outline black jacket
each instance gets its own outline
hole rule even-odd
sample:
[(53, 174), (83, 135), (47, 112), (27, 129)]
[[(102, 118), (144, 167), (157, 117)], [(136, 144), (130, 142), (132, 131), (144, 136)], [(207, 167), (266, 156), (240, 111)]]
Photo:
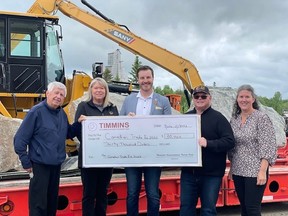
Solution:
[[(219, 112), (210, 107), (201, 114), (201, 137), (206, 138), (207, 142), (207, 147), (202, 149), (202, 167), (193, 168), (191, 167), (182, 168), (182, 170), (194, 172), (196, 174), (202, 175), (219, 176), (224, 176), (226, 164), (226, 160), (227, 152), (235, 146), (235, 142), (233, 132), (230, 124), (226, 118)], [(196, 110), (194, 109), (185, 114), (196, 114)]]
[[(79, 120), (77, 119), (81, 116), (79, 115), (92, 116), (118, 116), (119, 114), (117, 107), (114, 104), (110, 103), (105, 107), (104, 106), (103, 111), (101, 111), (94, 105), (92, 101), (83, 101), (78, 105), (77, 110), (75, 116), (75, 122)], [(82, 128), (82, 123), (80, 133), (77, 134), (77, 137), (80, 142), (78, 160), (78, 167), (81, 168), (82, 168), (82, 132), (81, 134)]]

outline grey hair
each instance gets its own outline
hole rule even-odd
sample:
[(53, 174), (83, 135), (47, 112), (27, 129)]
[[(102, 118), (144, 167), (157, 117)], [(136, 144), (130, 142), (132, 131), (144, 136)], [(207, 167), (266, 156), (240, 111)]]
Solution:
[(63, 83), (55, 81), (54, 81), (50, 83), (49, 83), (47, 87), (47, 91), (51, 92), (54, 88), (58, 88), (64, 90), (64, 97), (66, 97), (67, 93), (67, 89), (65, 85)]
[(259, 104), (257, 99), (257, 95), (255, 93), (254, 89), (251, 85), (247, 84), (243, 84), (245, 85), (242, 85), (238, 88), (236, 97), (233, 107), (232, 115), (233, 117), (237, 117), (241, 112), (241, 110), (237, 102), (237, 97), (238, 99), (239, 94), (242, 90), (246, 90), (250, 92), (251, 92), (252, 96), (255, 100), (253, 104), (252, 105), (253, 108), (257, 110), (259, 110)]
[(104, 101), (103, 107), (105, 107), (109, 104), (110, 100), (109, 89), (107, 82), (102, 78), (98, 77), (94, 79), (93, 79), (90, 84), (89, 87), (87, 94), (87, 97), (85, 101), (89, 101), (92, 100), (92, 90), (93, 86), (97, 83), (104, 87), (106, 92), (105, 96)]

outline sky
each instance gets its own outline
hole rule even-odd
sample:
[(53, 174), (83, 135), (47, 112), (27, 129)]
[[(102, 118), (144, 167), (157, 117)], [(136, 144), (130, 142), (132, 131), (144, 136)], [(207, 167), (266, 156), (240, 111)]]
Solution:
[[(251, 84), (254, 88), (257, 95), (271, 98), (276, 92), (280, 92), (283, 99), (288, 99), (288, 1), (278, 0), (200, 0), (120, 0), (86, 0), (92, 5), (109, 18), (120, 24), (124, 24), (135, 34), (192, 62), (196, 67), (205, 85), (212, 86), (237, 88), (243, 84)], [(128, 75), (136, 56), (98, 33), (58, 12), (63, 32), (63, 39), (61, 43), (66, 73), (71, 74), (73, 70), (84, 71), (91, 74), (93, 62), (102, 62), (107, 66), (108, 54), (117, 49), (121, 49), (123, 69)], [(158, 66), (140, 57), (140, 61), (153, 67), (155, 74), (154, 87), (168, 85), (175, 89), (184, 89), (181, 80)], [(0, 11), (11, 11), (24, 12), (28, 10), (34, 1), (30, 0), (1, 0)], [(70, 0), (75, 4), (87, 11), (92, 12), (82, 4), (80, 0)]]

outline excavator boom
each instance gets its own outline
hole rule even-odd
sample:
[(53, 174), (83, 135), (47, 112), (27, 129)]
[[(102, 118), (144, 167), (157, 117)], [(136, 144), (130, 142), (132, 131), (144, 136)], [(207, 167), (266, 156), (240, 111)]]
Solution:
[[(189, 93), (195, 87), (203, 84), (196, 68), (191, 62), (134, 34), (128, 29), (108, 18), (84, 0), (81, 2), (95, 13), (95, 14), (86, 11), (69, 1), (65, 0), (36, 0), (26, 13), (10, 12), (0, 12), (1, 19), (0, 20), (0, 114), (11, 117), (24, 118), (30, 108), (45, 98), (45, 92), (48, 83), (55, 80), (66, 84), (68, 94), (64, 103), (66, 113), (72, 102), (82, 96), (87, 89), (92, 78), (87, 73), (74, 71), (72, 80), (66, 78), (62, 54), (59, 44), (58, 28), (62, 29), (58, 24), (59, 19), (56, 15), (58, 11), (108, 38), (134, 54), (141, 56), (154, 63), (171, 73), (177, 76), (184, 84), (186, 97), (189, 107), (190, 103)], [(130, 93), (131, 89), (124, 88), (125, 93)], [(71, 123), (74, 120), (69, 117)], [(120, 91), (119, 86), (116, 91)]]
[[(117, 43), (122, 47), (135, 54), (143, 57), (175, 75), (181, 80), (189, 92), (195, 87), (203, 84), (203, 83), (195, 66), (189, 60), (185, 59), (142, 38), (123, 28), (111, 20), (99, 17), (79, 8), (78, 6), (68, 1), (62, 0), (36, 0), (35, 2), (28, 11), (28, 13), (39, 14), (53, 15), (58, 11), (60, 11), (67, 16), (96, 31), (111, 40)], [(87, 3), (86, 1), (82, 0), (82, 2), (95, 12), (97, 13), (97, 10)]]

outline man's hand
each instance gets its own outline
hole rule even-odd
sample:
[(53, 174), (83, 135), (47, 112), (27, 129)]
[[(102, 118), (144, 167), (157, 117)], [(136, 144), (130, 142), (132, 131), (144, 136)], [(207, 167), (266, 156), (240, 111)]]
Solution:
[(202, 136), (199, 140), (199, 142), (198, 142), (200, 146), (206, 148), (207, 146), (207, 140), (203, 137)]

